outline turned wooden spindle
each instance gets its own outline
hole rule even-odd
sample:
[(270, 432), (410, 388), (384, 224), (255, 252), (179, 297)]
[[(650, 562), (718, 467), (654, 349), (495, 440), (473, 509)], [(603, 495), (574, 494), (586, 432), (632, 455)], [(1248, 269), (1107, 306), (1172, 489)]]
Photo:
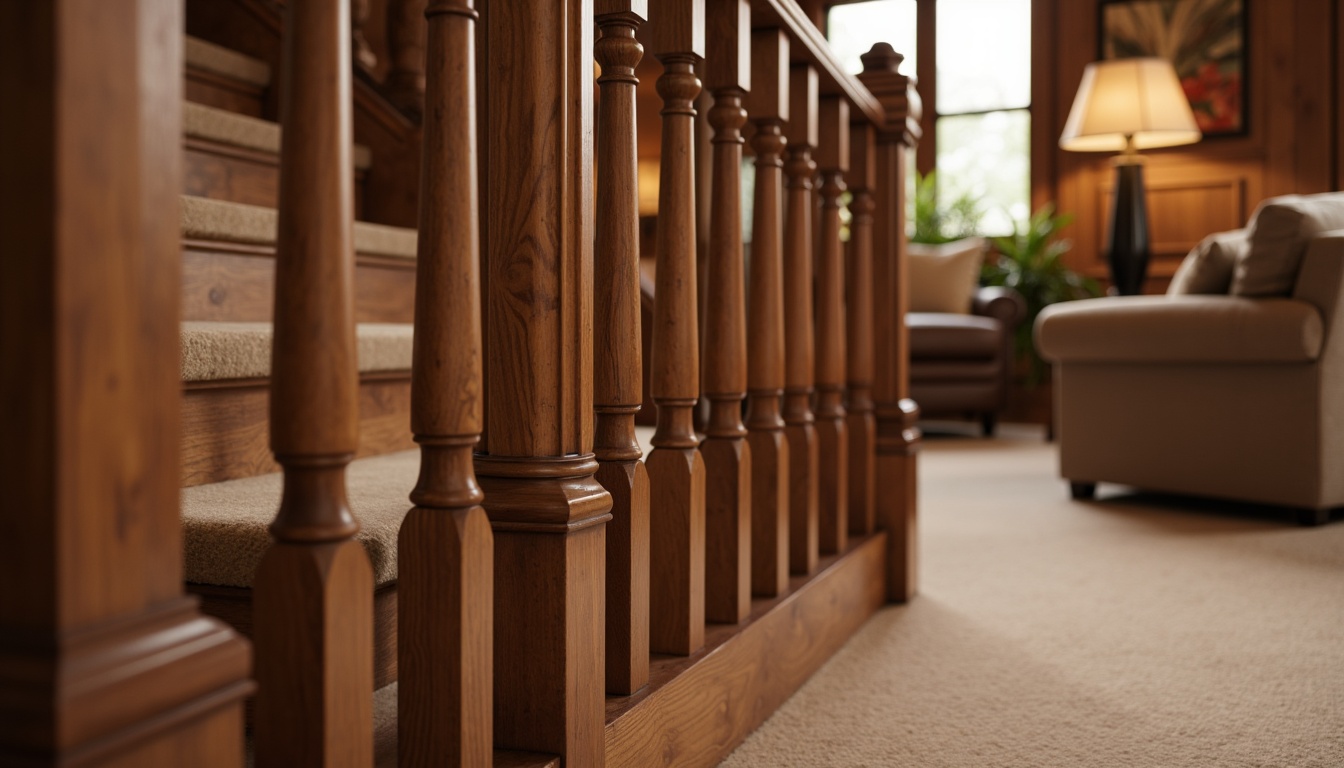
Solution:
[(635, 432), (635, 416), (641, 407), (642, 379), (635, 91), (638, 83), (634, 70), (644, 54), (635, 32), (647, 14), (647, 0), (597, 0), (595, 17), (600, 33), (593, 49), (602, 73), (598, 80), (601, 93), (597, 142), (597, 206), (598, 210), (595, 261), (594, 363), (595, 455), (599, 464), (597, 479), (613, 496), (612, 519), (607, 528), (606, 692), (617, 695), (629, 695), (648, 683), (649, 664), (649, 480)]
[(353, 538), (360, 526), (347, 504), (345, 470), (358, 448), (358, 378), (352, 305), (354, 275), (351, 77), (349, 5), (321, 0), (292, 0), (286, 5), (282, 65), (280, 178), (270, 416), (271, 448), (284, 473), (281, 503), (271, 530), (273, 541), (258, 569), (253, 592), (257, 691), (254, 723), (258, 766), (372, 764), (372, 638), (373, 578), (365, 548)]
[(703, 390), (711, 405), (706, 437), (699, 448), (706, 468), (705, 532), (706, 539), (705, 614), (707, 621), (736, 624), (749, 614), (751, 597), (751, 456), (742, 419), (742, 404), (747, 386), (746, 331), (741, 196), (742, 130), (747, 118), (742, 99), (750, 87), (751, 8), (748, 0), (726, 0), (709, 4), (706, 10), (707, 45), (716, 50), (716, 56), (705, 61), (706, 85), (714, 97), (709, 119), (713, 132), (712, 198), (715, 202), (711, 222), (706, 286), (705, 329), (702, 338)]
[(783, 415), (789, 447), (790, 572), (804, 574), (813, 572), (818, 561), (819, 511), (819, 457), (811, 400), (814, 390), (813, 271), (814, 176), (817, 166), (811, 155), (818, 142), (818, 74), (811, 65), (803, 64), (791, 66), (789, 120), (786, 130), (788, 142), (784, 170), (787, 181), (787, 212), (784, 237), (785, 387)]
[(754, 124), (755, 173), (750, 277), (747, 416), (748, 442), (752, 458), (752, 590), (755, 595), (776, 596), (787, 588), (789, 573), (789, 455), (781, 409), (784, 381), (784, 330), (782, 240), (782, 153), (786, 144), (782, 125), (788, 119), (789, 89), (789, 37), (780, 29), (754, 30), (751, 43), (752, 84), (746, 106)]
[(484, 9), (478, 35), (488, 99), (481, 99), (481, 202), (485, 224), (482, 242), (484, 271), (485, 425), (476, 467), (495, 537), (494, 736), (497, 747), (554, 754), (569, 766), (602, 765), (605, 754), (604, 729), (606, 528), (613, 499), (595, 478), (593, 392), (594, 197), (592, 136), (594, 25), (591, 0), (514, 0)]
[(650, 48), (665, 68), (656, 88), (663, 101), (655, 302), (650, 392), (658, 411), (652, 450), (646, 460), (650, 483), (651, 577), (650, 604), (650, 645), (653, 652), (686, 655), (702, 647), (704, 630), (705, 527), (705, 471), (693, 425), (693, 411), (699, 395), (699, 352), (697, 334), (697, 290), (692, 136), (695, 113), (693, 103), (701, 88), (694, 69), (704, 52), (704, 0), (656, 0), (651, 5)]
[(426, 52), (427, 30), (426, 22), (427, 4), (435, 0), (388, 0), (386, 11), (388, 54), (388, 70), (384, 80), (384, 91), (390, 101), (405, 112), (419, 115), (423, 109), (426, 90)]
[(849, 103), (843, 97), (829, 96), (822, 99), (819, 108), (819, 145), (817, 157), (820, 174), (820, 231), (816, 270), (816, 430), (819, 460), (819, 549), (822, 554), (831, 554), (843, 551), (847, 542), (849, 505), (848, 492), (849, 447), (844, 403), (846, 363), (845, 314), (845, 274), (841, 240), (840, 199), (846, 188), (843, 178), (849, 162)]
[(410, 497), (415, 506), (404, 518), (398, 539), (398, 753), (400, 765), (478, 766), (493, 760), (492, 711), (493, 538), (474, 471), (473, 453), (482, 425), (481, 347), (476, 157), (475, 70), (474, 36), (476, 17), (471, 0), (432, 0), (426, 10), (428, 22), (426, 99), (419, 217), (412, 383), (411, 428), (421, 448), (420, 475)]
[(846, 182), (851, 194), (850, 238), (846, 256), (846, 274), (847, 428), (849, 440), (849, 533), (860, 536), (870, 535), (875, 529), (875, 506), (876, 476), (875, 471), (876, 425), (872, 395), (873, 365), (873, 227), (876, 137), (875, 128), (863, 119), (850, 125), (850, 167), (846, 174)]
[(377, 59), (368, 42), (364, 32), (364, 28), (368, 21), (370, 0), (350, 0), (351, 6), (351, 35), (352, 55), (355, 63), (364, 69), (370, 71), (376, 67)]
[(885, 43), (879, 43), (862, 56), (864, 71), (858, 78), (883, 105), (886, 121), (878, 130), (876, 153), (876, 177), (873, 243), (874, 359), (873, 399), (877, 425), (876, 448), (876, 475), (883, 479), (884, 491), (877, 495), (877, 520), (888, 536), (888, 598), (894, 601), (906, 601), (916, 593), (917, 561), (916, 455), (922, 438), (917, 425), (918, 407), (909, 399), (908, 336), (904, 316), (909, 302), (906, 276), (905, 183), (907, 150), (919, 140), (920, 101), (912, 78), (897, 72), (903, 57)]

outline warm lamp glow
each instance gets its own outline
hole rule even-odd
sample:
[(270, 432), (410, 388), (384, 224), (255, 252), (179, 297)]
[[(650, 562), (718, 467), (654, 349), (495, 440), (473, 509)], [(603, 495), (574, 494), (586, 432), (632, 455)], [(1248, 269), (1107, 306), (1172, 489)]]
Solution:
[(1164, 147), (1197, 142), (1202, 137), (1172, 64), (1161, 58), (1132, 58), (1095, 62), (1087, 65), (1059, 144), (1062, 149), (1073, 151), (1115, 151)]

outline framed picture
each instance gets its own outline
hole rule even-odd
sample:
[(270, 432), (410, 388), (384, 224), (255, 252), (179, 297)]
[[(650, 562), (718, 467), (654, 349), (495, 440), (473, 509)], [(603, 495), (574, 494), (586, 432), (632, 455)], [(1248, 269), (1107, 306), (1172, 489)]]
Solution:
[(1158, 56), (1172, 62), (1200, 128), (1206, 137), (1238, 135), (1247, 133), (1246, 62), (1246, 0), (1103, 0), (1100, 9), (1100, 46), (1102, 59)]

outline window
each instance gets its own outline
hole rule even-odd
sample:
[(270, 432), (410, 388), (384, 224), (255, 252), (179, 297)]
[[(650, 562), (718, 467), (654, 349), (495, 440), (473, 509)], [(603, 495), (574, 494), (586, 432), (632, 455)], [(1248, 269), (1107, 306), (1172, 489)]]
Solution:
[(858, 56), (879, 40), (886, 40), (907, 57), (902, 71), (912, 71), (915, 60), (926, 116), (923, 124), (934, 127), (923, 136), (917, 167), (923, 174), (937, 169), (939, 202), (944, 205), (966, 194), (978, 199), (984, 215), (980, 228), (986, 234), (1008, 234), (1016, 221), (1024, 221), (1030, 213), (1030, 168), (1031, 0), (873, 0), (834, 6), (827, 17), (831, 46), (852, 73), (863, 70)]

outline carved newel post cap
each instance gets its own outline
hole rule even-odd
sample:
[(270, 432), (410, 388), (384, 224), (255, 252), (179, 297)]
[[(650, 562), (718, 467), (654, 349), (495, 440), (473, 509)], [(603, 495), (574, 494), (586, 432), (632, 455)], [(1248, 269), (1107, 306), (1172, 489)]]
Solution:
[(896, 73), (905, 56), (897, 52), (890, 44), (885, 42), (879, 42), (874, 44), (870, 51), (860, 56), (865, 72), (877, 72), (884, 71)]

